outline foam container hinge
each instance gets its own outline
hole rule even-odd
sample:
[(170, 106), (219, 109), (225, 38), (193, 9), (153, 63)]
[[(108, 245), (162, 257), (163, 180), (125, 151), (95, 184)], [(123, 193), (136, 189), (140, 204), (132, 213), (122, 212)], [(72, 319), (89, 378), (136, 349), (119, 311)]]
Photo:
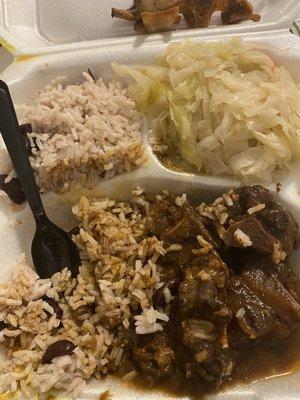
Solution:
[(192, 30), (188, 29), (183, 22), (171, 32), (153, 35), (136, 36), (132, 23), (111, 18), (111, 7), (122, 8), (130, 7), (134, 0), (25, 0), (0, 0), (0, 40), (9, 50), (17, 55), (24, 54), (34, 54), (58, 52), (83, 48), (87, 47), (112, 46), (130, 43), (140, 44), (182, 39), (194, 36), (200, 36), (248, 33), (288, 30), (291, 24), (300, 14), (300, 0), (250, 0), (254, 7), (254, 11), (262, 16), (260, 22), (245, 21), (239, 24), (223, 26), (220, 22), (220, 13), (214, 13), (210, 27)]
[[(15, 103), (30, 102), (38, 91), (54, 77), (63, 75), (67, 76), (67, 83), (82, 82), (82, 72), (90, 68), (99, 77), (106, 79), (113, 79), (113, 73), (110, 65), (111, 61), (130, 64), (137, 63), (151, 63), (156, 55), (162, 52), (169, 41), (189, 39), (213, 41), (234, 35), (239, 36), (246, 41), (254, 41), (263, 45), (267, 53), (279, 64), (283, 64), (300, 82), (300, 39), (289, 31), (290, 23), (296, 16), (300, 1), (286, 1), (282, 6), (282, 0), (252, 0), (256, 7), (256, 12), (263, 14), (260, 24), (248, 22), (235, 26), (206, 28), (201, 30), (182, 30), (161, 35), (153, 35), (140, 37), (134, 36), (133, 27), (124, 21), (112, 21), (109, 16), (111, 1), (101, 0), (101, 6), (97, 8), (98, 0), (72, 1), (64, 0), (40, 1), (26, 0), (26, 7), (22, 0), (1, 0), (2, 25), (0, 29), (0, 35), (7, 45), (13, 46), (17, 59), (0, 76), (9, 86)], [(210, 200), (226, 189), (241, 184), (236, 180), (211, 177), (199, 174), (175, 172), (163, 166), (152, 151), (151, 146), (147, 144), (147, 125), (144, 123), (144, 138), (148, 155), (148, 162), (138, 170), (99, 183), (92, 191), (84, 190), (64, 196), (58, 196), (52, 193), (43, 195), (43, 201), (49, 217), (57, 224), (67, 229), (74, 226), (70, 205), (79, 199), (82, 194), (90, 196), (107, 196), (119, 199), (129, 199), (132, 190), (138, 185), (150, 192), (157, 192), (166, 187), (179, 194), (185, 193), (198, 202)], [(21, 253), (25, 253), (27, 260), (31, 262), (30, 247), (35, 227), (28, 206), (12, 206), (4, 198), (0, 198), (0, 244), (1, 258), (0, 281), (8, 280), (12, 272), (12, 266)], [(222, 393), (210, 396), (208, 400), (300, 400), (300, 371), (291, 374), (269, 378), (246, 385), (233, 387)], [(145, 391), (123, 384), (118, 380), (110, 377), (102, 381), (90, 381), (80, 400), (97, 399), (102, 391), (109, 390), (113, 399), (128, 400), (150, 400), (175, 399), (175, 397), (158, 391)], [(283, 189), (278, 195), (281, 201), (285, 203), (300, 225), (300, 162), (282, 182)], [(300, 250), (294, 254), (291, 262), (300, 277)], [(0, 171), (3, 166), (5, 158), (0, 147)], [(62, 13), (67, 13), (67, 23), (62, 26)], [(127, 1), (115, 0), (113, 5), (122, 6)], [(77, 29), (84, 20), (89, 22)], [(35, 56), (21, 57), (22, 53)]]

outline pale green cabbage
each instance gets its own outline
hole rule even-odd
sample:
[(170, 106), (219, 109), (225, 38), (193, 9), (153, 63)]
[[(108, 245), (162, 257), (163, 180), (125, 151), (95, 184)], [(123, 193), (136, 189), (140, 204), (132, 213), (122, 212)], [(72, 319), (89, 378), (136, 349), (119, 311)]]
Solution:
[(128, 89), (129, 94), (136, 102), (139, 110), (147, 116), (154, 136), (167, 150), (170, 160), (179, 156), (198, 170), (214, 175), (227, 174), (254, 180), (273, 181), (279, 171), (287, 171), (295, 160), (300, 158), (300, 87), (285, 68), (275, 65), (272, 59), (254, 46), (237, 40), (232, 40), (227, 42), (209, 43), (175, 43), (168, 46), (157, 66), (129, 66), (112, 64), (114, 71), (122, 77), (130, 77), (132, 82)]

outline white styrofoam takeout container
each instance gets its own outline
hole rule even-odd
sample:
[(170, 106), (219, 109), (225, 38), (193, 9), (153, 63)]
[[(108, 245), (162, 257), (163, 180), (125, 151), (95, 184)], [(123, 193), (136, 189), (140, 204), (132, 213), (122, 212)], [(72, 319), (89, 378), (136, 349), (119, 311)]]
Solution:
[[(247, 41), (254, 41), (264, 45), (267, 53), (279, 64), (284, 64), (300, 82), (300, 39), (289, 31), (291, 25), (300, 15), (300, 0), (251, 0), (256, 12), (262, 15), (260, 23), (246, 21), (238, 25), (226, 26), (219, 25), (200, 29), (190, 30), (181, 25), (179, 30), (162, 34), (135, 36), (132, 24), (110, 18), (111, 5), (122, 8), (130, 5), (131, 1), (113, 0), (2, 0), (0, 10), (0, 40), (16, 57), (15, 62), (6, 69), (0, 77), (8, 83), (15, 103), (30, 102), (38, 90), (55, 77), (63, 75), (68, 76), (68, 82), (81, 82), (82, 72), (90, 68), (99, 77), (112, 78), (111, 62), (133, 63), (152, 63), (155, 55), (161, 53), (170, 41), (179, 41), (187, 39), (211, 41), (237, 36)], [(128, 198), (137, 184), (149, 191), (156, 192), (166, 187), (177, 193), (185, 193), (199, 201), (211, 199), (230, 187), (238, 185), (238, 181), (195, 174), (174, 172), (163, 167), (148, 145), (149, 162), (138, 170), (101, 183), (92, 191), (82, 191), (63, 197), (49, 193), (43, 196), (45, 207), (53, 221), (67, 229), (73, 226), (70, 204), (78, 199), (81, 194), (107, 196), (122, 199)], [(34, 230), (34, 225), (28, 206), (13, 206), (0, 197), (0, 251), (1, 256), (0, 281), (9, 279), (13, 265), (20, 253), (25, 253), (27, 260), (31, 263), (30, 246)], [(300, 371), (291, 374), (268, 378), (251, 384), (238, 386), (208, 398), (212, 400), (300, 400)], [(144, 391), (128, 386), (113, 378), (108, 378), (102, 381), (91, 381), (81, 399), (97, 399), (100, 393), (109, 389), (114, 399), (133, 400), (174, 398), (174, 396), (156, 391)], [(278, 197), (288, 206), (300, 225), (300, 162), (282, 182), (283, 188)], [(300, 250), (293, 255), (292, 263), (300, 277)], [(5, 167), (6, 159), (0, 148), (0, 172)], [(296, 21), (292, 30), (297, 33), (298, 26)], [(218, 18), (214, 17), (212, 24), (216, 23)]]

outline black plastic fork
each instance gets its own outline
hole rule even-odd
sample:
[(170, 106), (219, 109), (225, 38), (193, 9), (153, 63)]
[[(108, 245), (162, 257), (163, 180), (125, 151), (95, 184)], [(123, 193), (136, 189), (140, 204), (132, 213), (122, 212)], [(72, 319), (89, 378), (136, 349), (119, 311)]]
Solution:
[(55, 273), (66, 267), (70, 269), (73, 276), (77, 275), (80, 262), (78, 250), (75, 244), (67, 233), (49, 220), (45, 212), (30, 163), (25, 145), (23, 140), (13, 104), (8, 87), (5, 82), (0, 81), (0, 130), (14, 167), (36, 222), (36, 229), (31, 248), (32, 257), (35, 269), (41, 278), (46, 278), (50, 277)]

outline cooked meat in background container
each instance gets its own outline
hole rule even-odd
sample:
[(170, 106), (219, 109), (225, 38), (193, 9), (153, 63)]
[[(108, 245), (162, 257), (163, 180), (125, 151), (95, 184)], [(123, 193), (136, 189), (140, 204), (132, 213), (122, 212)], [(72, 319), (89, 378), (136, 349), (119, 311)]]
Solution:
[(151, 33), (167, 31), (178, 24), (183, 16), (189, 28), (200, 28), (209, 26), (210, 20), (214, 12), (221, 12), (221, 20), (223, 24), (233, 24), (245, 20), (251, 20), (257, 23), (260, 19), (260, 15), (253, 13), (253, 8), (249, 1), (245, 0), (153, 0), (134, 0), (133, 6), (129, 9), (120, 9), (112, 8), (112, 17), (131, 21), (135, 23), (134, 28), (138, 33)]

